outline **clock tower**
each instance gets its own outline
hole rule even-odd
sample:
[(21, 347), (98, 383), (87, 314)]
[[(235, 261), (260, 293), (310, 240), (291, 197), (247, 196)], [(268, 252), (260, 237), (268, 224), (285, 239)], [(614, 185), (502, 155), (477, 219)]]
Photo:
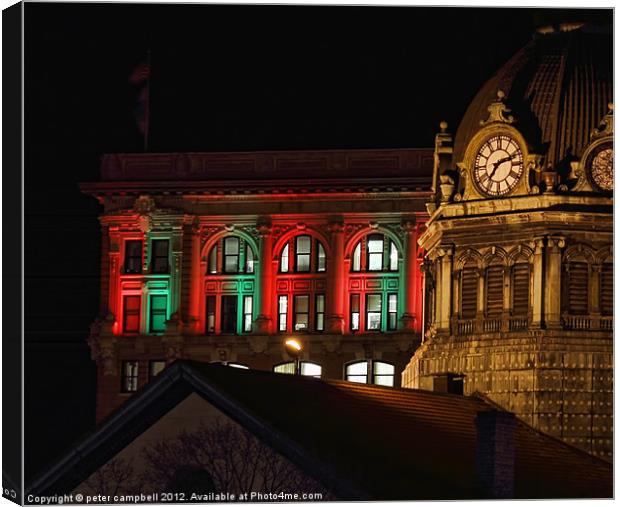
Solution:
[(613, 364), (613, 128), (611, 35), (600, 28), (575, 23), (541, 29), (534, 38), (485, 84), (467, 110), (453, 140), (444, 121), (436, 138), (432, 200), (426, 204), (431, 217), (418, 243), (425, 253), (424, 340), (403, 373), (402, 386), (467, 394), (480, 393), (534, 427), (604, 459), (612, 460)]

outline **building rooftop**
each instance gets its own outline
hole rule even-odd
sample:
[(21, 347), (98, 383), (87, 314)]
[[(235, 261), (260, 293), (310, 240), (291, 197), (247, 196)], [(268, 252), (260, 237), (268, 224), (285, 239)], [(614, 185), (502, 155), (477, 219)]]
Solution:
[[(191, 393), (196, 393), (272, 447), (343, 499), (457, 499), (480, 498), (476, 472), (476, 414), (502, 410), (478, 396), (467, 397), (443, 393), (332, 381), (253, 370), (247, 370), (183, 360), (175, 363), (108, 417), (64, 457), (29, 486), (29, 492), (39, 494), (68, 492)], [(541, 433), (518, 420), (515, 437), (515, 498), (612, 497), (612, 465)]]

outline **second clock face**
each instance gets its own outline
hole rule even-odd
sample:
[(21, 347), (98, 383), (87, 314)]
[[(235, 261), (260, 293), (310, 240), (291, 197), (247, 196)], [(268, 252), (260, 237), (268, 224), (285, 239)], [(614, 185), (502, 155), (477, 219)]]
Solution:
[(513, 190), (517, 185), (524, 171), (524, 162), (522, 152), (517, 142), (508, 135), (497, 135), (487, 139), (481, 146), (476, 155), (473, 172), (474, 180), (481, 191), (490, 196), (502, 196)]

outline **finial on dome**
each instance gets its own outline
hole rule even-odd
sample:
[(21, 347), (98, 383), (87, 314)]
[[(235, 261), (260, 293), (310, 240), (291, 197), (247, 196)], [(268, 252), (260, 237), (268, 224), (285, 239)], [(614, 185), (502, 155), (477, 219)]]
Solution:
[(445, 121), (441, 121), (439, 125), (441, 132), (444, 133), (446, 132), (448, 127), (448, 123)]
[(498, 122), (511, 124), (515, 121), (513, 116), (508, 114), (512, 111), (507, 108), (503, 101), (506, 96), (505, 91), (498, 89), (496, 93), (497, 95), (497, 99), (489, 105), (487, 109), (489, 113), (488, 119), (480, 121), (480, 125), (484, 125), (489, 123)]

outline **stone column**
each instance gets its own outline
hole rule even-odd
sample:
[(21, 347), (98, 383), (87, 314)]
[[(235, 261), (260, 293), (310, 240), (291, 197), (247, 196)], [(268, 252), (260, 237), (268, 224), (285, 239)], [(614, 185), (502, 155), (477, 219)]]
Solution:
[(106, 223), (101, 225), (101, 247), (100, 270), (100, 276), (101, 280), (100, 287), (100, 300), (99, 317), (103, 319), (106, 317), (109, 311), (109, 299), (110, 277), (110, 245), (109, 228)]
[(109, 282), (108, 299), (108, 315), (112, 314), (117, 322), (121, 321), (120, 309), (118, 304), (119, 296), (119, 285), (121, 265), (120, 250), (121, 250), (120, 237), (115, 233), (111, 233), (110, 236), (109, 263), (109, 274), (108, 278)]
[(404, 312), (401, 319), (402, 325), (402, 329), (408, 332), (414, 332), (416, 329), (416, 320), (421, 317), (416, 312), (419, 294), (420, 294), (420, 273), (418, 268), (417, 249), (417, 229), (415, 223), (411, 222), (406, 222), (402, 225), (406, 232), (405, 239), (405, 252), (404, 287), (402, 291), (404, 298), (403, 306)]
[(561, 265), (562, 249), (565, 245), (564, 238), (560, 237), (548, 237), (547, 242), (546, 271), (544, 291), (544, 318), (546, 329), (561, 328)]
[(588, 290), (589, 294), (588, 301), (588, 312), (591, 317), (591, 323), (592, 329), (600, 329), (600, 316), (601, 312), (600, 307), (600, 279), (602, 267), (599, 263), (598, 265), (591, 265), (589, 271), (589, 285)]
[(189, 307), (187, 328), (190, 333), (201, 334), (199, 329), (200, 319), (200, 294), (202, 277), (200, 257), (201, 253), (201, 244), (200, 229), (198, 223), (194, 222), (190, 230), (191, 238), (191, 252), (189, 292), (188, 296), (189, 300)]
[(532, 282), (532, 288), (530, 296), (530, 304), (532, 308), (532, 320), (531, 327), (535, 329), (540, 329), (542, 325), (542, 320), (543, 310), (542, 306), (543, 298), (543, 267), (544, 241), (541, 237), (534, 239), (534, 246)]
[(477, 269), (478, 277), (477, 302), (477, 308), (476, 317), (475, 328), (477, 332), (484, 332), (484, 326), (483, 326), (485, 315), (485, 306), (486, 290), (485, 292), (486, 273), (484, 268)]
[(440, 248), (439, 254), (440, 258), (440, 270), (441, 274), (440, 285), (437, 295), (437, 304), (440, 308), (438, 324), (438, 331), (444, 331), (449, 332), (450, 328), (451, 304), (451, 298), (452, 261), (453, 253), (451, 247)]
[(334, 334), (342, 334), (344, 327), (344, 304), (345, 282), (344, 251), (344, 231), (343, 224), (339, 223), (331, 223), (329, 227), (331, 234), (331, 255), (327, 265), (327, 286), (326, 303), (327, 325), (327, 332)]
[(260, 284), (259, 291), (260, 297), (259, 314), (256, 320), (256, 332), (260, 334), (270, 334), (273, 328), (272, 315), (272, 300), (274, 296), (272, 292), (273, 278), (272, 254), (273, 244), (272, 231), (270, 227), (266, 225), (260, 225), (258, 229), (260, 236), (259, 268), (260, 272), (259, 282)]
[(511, 302), (511, 267), (505, 267), (503, 277), (503, 307), (502, 312), (501, 331), (509, 331), (509, 325)]

